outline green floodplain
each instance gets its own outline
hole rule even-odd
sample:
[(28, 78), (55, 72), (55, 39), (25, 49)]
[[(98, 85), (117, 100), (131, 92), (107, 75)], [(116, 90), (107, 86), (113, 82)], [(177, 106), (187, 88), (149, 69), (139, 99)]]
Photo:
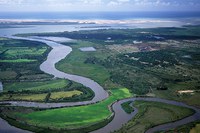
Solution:
[(129, 93), (128, 89), (123, 88), (121, 89), (117, 89), (111, 90), (111, 96), (107, 99), (99, 103), (86, 106), (70, 107), (68, 108), (56, 109), (41, 111), (25, 114), (19, 113), (15, 113), (16, 119), (21, 118), (19, 119), (27, 120), (32, 125), (38, 125), (41, 127), (61, 128), (79, 128), (85, 126), (92, 125), (96, 123), (100, 122), (110, 117), (112, 112), (109, 110), (108, 106), (109, 106), (114, 102), (117, 100), (127, 98), (133, 96)]
[[(200, 103), (198, 99), (200, 95), (199, 90), (200, 82), (200, 56), (199, 52), (200, 48), (200, 26), (189, 26), (191, 27), (175, 28), (132, 29), (117, 29), (86, 31), (56, 33), (32, 34), (30, 35), (66, 37), (77, 40), (76, 42), (65, 42), (62, 44), (72, 47), (73, 51), (64, 59), (56, 64), (56, 68), (67, 73), (75, 74), (91, 78), (96, 81), (107, 90), (111, 92), (109, 98), (96, 104), (76, 107), (52, 109), (43, 110), (31, 108), (13, 107), (13, 108), (1, 106), (2, 113), (11, 124), (31, 130), (35, 131), (58, 131), (64, 129), (71, 132), (90, 131), (102, 127), (112, 119), (112, 113), (108, 107), (116, 100), (134, 96), (146, 96), (157, 97), (185, 102), (190, 105), (200, 107)], [(74, 101), (79, 101), (91, 99), (94, 95), (91, 90), (69, 80), (57, 79), (52, 79), (52, 76), (44, 73), (40, 71), (39, 66), (45, 59), (51, 48), (42, 43), (27, 41), (1, 38), (0, 41), (0, 79), (4, 84), (4, 91), (0, 96), (0, 100), (19, 100), (47, 102)], [(151, 102), (138, 101), (132, 104), (140, 110), (137, 116), (121, 128), (118, 132), (143, 132), (153, 126), (183, 118), (191, 114), (191, 110), (170, 105)], [(199, 130), (198, 122), (194, 122), (180, 127), (168, 132), (178, 131), (185, 132)], [(83, 52), (79, 50), (83, 47), (93, 47), (97, 50), (93, 52)], [(129, 104), (131, 103), (127, 103), (121, 106), (129, 113), (133, 111)], [(96, 110), (101, 110), (101, 113), (96, 114)], [(40, 130), (36, 127), (42, 128)]]

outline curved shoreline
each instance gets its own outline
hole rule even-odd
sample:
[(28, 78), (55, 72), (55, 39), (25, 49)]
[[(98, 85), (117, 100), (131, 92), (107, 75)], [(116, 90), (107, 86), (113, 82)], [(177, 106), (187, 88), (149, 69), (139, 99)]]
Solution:
[(5, 120), (0, 117), (0, 122), (1, 126), (0, 131), (2, 133), (32, 133), (29, 131), (25, 130), (15, 127), (11, 125)]
[[(95, 95), (95, 97), (90, 101), (77, 102), (59, 103), (40, 103), (36, 102), (16, 101), (10, 101), (0, 102), (1, 103), (9, 103), (13, 106), (35, 107), (42, 108), (53, 108), (64, 107), (75, 106), (91, 104), (101, 101), (105, 99), (109, 96), (107, 91), (104, 90), (99, 84), (92, 80), (91, 79), (80, 76), (65, 73), (60, 71), (55, 68), (55, 64), (66, 57), (72, 50), (70, 47), (62, 45), (62, 44), (52, 41), (42, 39), (38, 38), (32, 38), (14, 37), (12, 36), (8, 38), (28, 40), (42, 42), (44, 43), (51, 47), (52, 47), (52, 49), (48, 55), (47, 60), (43, 62), (40, 66), (40, 69), (46, 73), (54, 75), (56, 77), (67, 79), (80, 83), (94, 91)], [(176, 121), (154, 127), (146, 131), (148, 133), (156, 131), (160, 131), (160, 129), (168, 129), (194, 121), (200, 119), (200, 111), (199, 109), (192, 106), (190, 106), (180, 102), (173, 101), (157, 98), (130, 98), (126, 99), (120, 100), (116, 102), (111, 106), (115, 115), (112, 121), (105, 126), (99, 129), (92, 132), (93, 133), (102, 133), (111, 132), (119, 129), (126, 123), (130, 120), (137, 114), (138, 110), (137, 108), (133, 108), (136, 110), (130, 114), (128, 114), (122, 109), (121, 104), (127, 101), (131, 101), (133, 102), (137, 100), (149, 101), (153, 101), (158, 102), (174, 105), (188, 108), (192, 109), (196, 111), (196, 113), (181, 120)], [(0, 117), (0, 123), (4, 123), (7, 121), (2, 121)], [(14, 129), (18, 130), (19, 129), (14, 127)], [(13, 127), (10, 124), (10, 128)], [(25, 132), (27, 131), (23, 130), (21, 130)]]
[[(6, 103), (10, 103), (13, 106), (35, 107), (44, 108), (48, 108), (65, 107), (72, 106), (85, 105), (95, 103), (101, 101), (105, 99), (109, 96), (108, 92), (103, 89), (99, 84), (92, 80), (91, 79), (75, 75), (65, 73), (60, 71), (55, 68), (55, 64), (66, 57), (72, 50), (71, 47), (60, 44), (53, 41), (51, 41), (40, 39), (28, 38), (12, 36), (3, 36), (5, 37), (13, 39), (20, 39), (25, 40), (42, 42), (46, 44), (51, 47), (52, 47), (52, 49), (48, 55), (47, 60), (43, 62), (40, 66), (40, 69), (46, 73), (54, 75), (56, 77), (67, 79), (80, 83), (87, 87), (91, 89), (95, 94), (94, 98), (90, 101), (78, 102), (58, 103), (50, 103), (44, 104), (46, 103), (29, 102), (21, 101), (22, 102), (14, 101), (6, 101), (0, 102), (2, 104)], [(15, 127), (11, 125), (6, 121), (0, 117), (0, 125), (4, 125), (4, 126), (0, 128), (0, 132), (19, 133), (30, 133), (30, 131), (25, 130)]]
[(138, 109), (134, 107), (133, 106), (134, 110), (131, 114), (128, 114), (122, 109), (121, 104), (125, 102), (132, 101), (130, 102), (138, 101), (142, 101), (157, 102), (183, 107), (191, 109), (192, 109), (196, 112), (194, 114), (186, 117), (182, 119), (164, 124), (158, 125), (147, 130), (145, 133), (152, 133), (157, 131), (168, 130), (179, 126), (182, 125), (198, 120), (200, 120), (200, 109), (192, 106), (190, 106), (184, 103), (175, 101), (158, 98), (146, 98), (138, 97), (136, 98), (129, 98), (117, 101), (112, 106), (112, 108), (115, 114), (115, 116), (113, 120), (105, 126), (99, 129), (92, 132), (93, 133), (106, 133), (113, 132), (120, 129), (121, 127), (129, 121), (134, 118), (134, 116), (138, 113)]
[(93, 99), (89, 101), (77, 102), (49, 103), (30, 102), (24, 101), (10, 101), (0, 102), (1, 103), (9, 103), (14, 106), (34, 107), (43, 108), (49, 108), (66, 107), (73, 106), (86, 105), (96, 103), (105, 99), (108, 98), (109, 95), (107, 91), (106, 91), (96, 82), (95, 81), (88, 78), (76, 75), (68, 74), (58, 70), (55, 68), (55, 64), (59, 62), (59, 61), (63, 59), (68, 55), (69, 55), (72, 50), (72, 48), (53, 41), (43, 39), (38, 37), (36, 38), (28, 38), (11, 36), (8, 38), (17, 39), (21, 39), (25, 40), (42, 42), (46, 44), (51, 47), (52, 47), (52, 49), (48, 55), (47, 58), (47, 60), (43, 62), (40, 66), (40, 69), (44, 72), (52, 75), (55, 77), (71, 80), (75, 82), (79, 83), (91, 89), (95, 94)]

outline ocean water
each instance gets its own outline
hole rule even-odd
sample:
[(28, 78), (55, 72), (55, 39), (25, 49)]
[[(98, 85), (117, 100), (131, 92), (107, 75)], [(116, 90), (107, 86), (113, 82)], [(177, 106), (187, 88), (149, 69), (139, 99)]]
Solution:
[(144, 28), (167, 27), (180, 27), (186, 25), (195, 25), (200, 24), (200, 12), (2, 12), (0, 15), (0, 24), (4, 25), (4, 21), (12, 21), (21, 22), (21, 20), (45, 20), (49, 21), (53, 20), (75, 20), (75, 22), (88, 22), (91, 24), (82, 24), (82, 23), (71, 25), (66, 24), (62, 25), (37, 25), (39, 24), (31, 25), (23, 25), (25, 26), (14, 24), (17, 26), (14, 28), (0, 28), (0, 36), (7, 36), (16, 34), (31, 33), (57, 32), (70, 31), (86, 30), (105, 29), (111, 28), (115, 29), (128, 28), (132, 29), (133, 28)]
[(72, 19), (76, 20), (93, 19), (98, 19), (117, 20), (131, 19), (144, 18), (199, 18), (200, 16), (200, 12), (1, 12), (0, 15), (0, 19)]

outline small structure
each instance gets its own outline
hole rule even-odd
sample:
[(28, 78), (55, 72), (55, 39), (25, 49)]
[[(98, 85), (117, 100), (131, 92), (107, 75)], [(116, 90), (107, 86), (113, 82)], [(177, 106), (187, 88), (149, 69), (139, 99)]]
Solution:
[(133, 44), (140, 44), (144, 42), (140, 41), (135, 41), (137, 40), (133, 41)]
[(189, 93), (190, 94), (194, 94), (195, 90), (181, 90), (177, 91), (179, 93), (177, 94), (181, 94), (180, 95)]
[(78, 49), (80, 49), (80, 51), (85, 52), (92, 52), (97, 50), (93, 47), (83, 47)]

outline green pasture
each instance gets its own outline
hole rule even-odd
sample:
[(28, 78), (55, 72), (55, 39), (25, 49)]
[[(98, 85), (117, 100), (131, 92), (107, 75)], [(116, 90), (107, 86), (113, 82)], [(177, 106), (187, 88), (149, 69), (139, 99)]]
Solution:
[(66, 98), (70, 98), (74, 96), (77, 96), (82, 94), (82, 92), (77, 90), (72, 90), (74, 91), (64, 91), (56, 92), (52, 92), (50, 98), (53, 99), (59, 99)]
[(45, 44), (40, 42), (31, 41), (23, 40), (9, 39), (1, 38), (0, 41), (0, 80), (2, 81), (6, 81), (10, 80), (14, 81), (25, 80), (31, 80), (46, 79), (46, 80), (52, 77), (51, 75), (46, 74), (39, 69), (40, 64), (45, 60), (47, 55), (51, 48)]
[(20, 100), (27, 101), (38, 101), (43, 102), (45, 99), (47, 95), (48, 94), (42, 93), (44, 94), (13, 94), (11, 95), (7, 94), (0, 96), (0, 100), (13, 100), (22, 101)]
[[(25, 101), (35, 101), (44, 102), (46, 97), (47, 97), (48, 93), (41, 93), (39, 94), (5, 94), (0, 96), (0, 101), (3, 100), (1, 101), (10, 100)], [(50, 93), (50, 99), (53, 100), (59, 100), (65, 98), (71, 98), (73, 96), (78, 96), (82, 94), (82, 92), (77, 90), (72, 90), (74, 91), (66, 91), (54, 92)]]
[(4, 54), (5, 57), (7, 58), (11, 58), (26, 57), (27, 55), (30, 56), (39, 56), (43, 54), (47, 49), (47, 47), (42, 47), (38, 49), (39, 48), (30, 47), (32, 48), (28, 47), (9, 47), (8, 49)]
[(56, 80), (43, 81), (27, 82), (21, 82), (5, 83), (4, 86), (4, 91), (17, 91), (15, 92), (24, 90), (37, 91), (50, 91), (59, 89), (64, 88), (69, 84), (69, 81), (67, 80), (62, 79), (58, 79)]
[(30, 62), (34, 62), (38, 60), (25, 59), (17, 59), (15, 60), (0, 60), (0, 64), (1, 62), (6, 63), (21, 63)]
[(58, 129), (61, 128), (76, 128), (80, 127), (94, 124), (104, 120), (110, 116), (111, 114), (110, 109), (109, 111), (108, 106), (112, 104), (115, 100), (127, 98), (132, 96), (128, 89), (124, 88), (120, 89), (117, 89), (111, 90), (112, 93), (110, 97), (105, 100), (95, 104), (83, 106), (73, 107), (64, 108), (39, 111), (34, 112), (25, 114), (23, 113), (16, 113), (17, 119), (22, 119), (26, 122), (32, 125), (36, 125), (40, 127), (50, 127)]
[(85, 60), (90, 57), (95, 56), (99, 56), (102, 58), (104, 58), (106, 56), (104, 52), (98, 51), (98, 50), (94, 52), (83, 52), (79, 50), (80, 47), (95, 46), (96, 44), (88, 42), (80, 41), (75, 45), (71, 46), (73, 49), (73, 51), (67, 57), (56, 64), (56, 68), (67, 73), (75, 74), (91, 78), (92, 79), (99, 83), (103, 86), (109, 86), (112, 88), (111, 86), (113, 85), (109, 79), (110, 75), (108, 70), (104, 67), (98, 64), (91, 64), (85, 63)]

